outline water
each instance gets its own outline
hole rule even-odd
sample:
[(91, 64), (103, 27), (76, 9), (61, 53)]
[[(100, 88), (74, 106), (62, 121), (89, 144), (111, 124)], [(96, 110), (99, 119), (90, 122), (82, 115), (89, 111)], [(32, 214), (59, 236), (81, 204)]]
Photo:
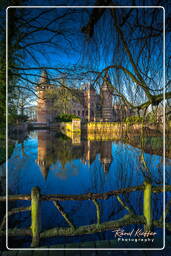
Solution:
[[(25, 140), (16, 144), (15, 149), (9, 160), (8, 167), (8, 182), (9, 194), (30, 194), (33, 187), (38, 186), (42, 194), (71, 194), (76, 195), (88, 193), (102, 193), (114, 190), (136, 186), (143, 185), (144, 181), (148, 181), (154, 186), (163, 185), (163, 161), (162, 156), (146, 153), (140, 149), (124, 143), (120, 141), (102, 141), (72, 140), (65, 136), (43, 130), (31, 132)], [(68, 200), (60, 203), (64, 210), (68, 215), (74, 225), (79, 226), (92, 224), (97, 222), (96, 213), (96, 208), (92, 200), (76, 201), (70, 201)], [(68, 225), (62, 216), (52, 202), (45, 201), (41, 203), (41, 227), (42, 231), (55, 227), (67, 227)], [(111, 197), (107, 200), (99, 200), (101, 215), (101, 222), (105, 222), (119, 219), (128, 214), (128, 210), (119, 201), (116, 197)], [(111, 229), (107, 231), (88, 235), (70, 236), (45, 239), (41, 241), (41, 245), (57, 244), (89, 241), (98, 240), (114, 239), (114, 235)], [(143, 215), (143, 191), (137, 191), (120, 195), (120, 199), (137, 215)], [(163, 198), (162, 193), (152, 193), (152, 216), (153, 220), (157, 220), (161, 217), (163, 210)], [(25, 228), (30, 226), (30, 212), (17, 214), (8, 220), (11, 227)], [(153, 229), (157, 232), (156, 243), (150, 243), (147, 247), (162, 247), (162, 228), (154, 227)], [(142, 224), (136, 225), (130, 223), (130, 225), (123, 227), (127, 232), (133, 229), (144, 228)], [(123, 246), (146, 247), (143, 242), (130, 244), (130, 246), (127, 241)], [(15, 207), (29, 205), (29, 201), (16, 201)], [(26, 247), (30, 246), (30, 239), (28, 238), (21, 243), (20, 247)], [(10, 243), (13, 248), (14, 237)], [(118, 243), (116, 246), (121, 247)]]

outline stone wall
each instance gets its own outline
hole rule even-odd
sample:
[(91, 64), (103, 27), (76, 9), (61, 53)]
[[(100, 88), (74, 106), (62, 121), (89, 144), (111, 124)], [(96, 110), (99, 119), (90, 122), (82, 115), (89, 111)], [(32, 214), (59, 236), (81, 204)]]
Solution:
[(91, 122), (87, 124), (87, 138), (90, 140), (115, 140), (121, 138), (122, 134), (123, 136), (123, 131), (126, 130), (126, 124), (119, 123), (113, 122)]
[(95, 132), (97, 133), (101, 132), (99, 133), (110, 132), (119, 132), (121, 130), (126, 129), (127, 125), (125, 123), (113, 122), (89, 122), (87, 126), (88, 132), (93, 132), (93, 133)]
[(141, 134), (142, 129), (144, 132), (144, 134), (148, 134), (149, 135), (154, 132), (158, 132), (162, 134), (163, 130), (163, 126), (162, 124), (158, 125), (146, 123), (146, 124), (139, 123), (135, 124), (130, 124), (123, 122), (89, 122), (87, 125), (87, 138), (91, 140), (117, 140), (121, 139), (125, 136), (128, 136), (128, 134), (137, 135)]
[(81, 134), (81, 120), (79, 118), (76, 118), (72, 119), (72, 122), (60, 122), (54, 123), (50, 125), (50, 129), (57, 130), (65, 134), (68, 132), (77, 133)]

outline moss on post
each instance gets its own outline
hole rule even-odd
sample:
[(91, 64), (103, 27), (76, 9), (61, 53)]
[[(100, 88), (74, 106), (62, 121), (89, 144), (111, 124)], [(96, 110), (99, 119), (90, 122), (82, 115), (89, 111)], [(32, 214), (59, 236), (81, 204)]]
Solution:
[(145, 230), (147, 231), (151, 230), (152, 222), (152, 185), (149, 181), (145, 181), (144, 184), (144, 216), (146, 220)]
[(40, 206), (39, 202), (40, 196), (40, 191), (38, 187), (34, 187), (33, 189), (32, 187), (31, 198), (31, 222), (32, 240), (31, 247), (37, 247), (39, 246), (40, 232)]
[(98, 226), (101, 222), (100, 210), (100, 206), (96, 199), (94, 199), (92, 200), (96, 208), (97, 224)]

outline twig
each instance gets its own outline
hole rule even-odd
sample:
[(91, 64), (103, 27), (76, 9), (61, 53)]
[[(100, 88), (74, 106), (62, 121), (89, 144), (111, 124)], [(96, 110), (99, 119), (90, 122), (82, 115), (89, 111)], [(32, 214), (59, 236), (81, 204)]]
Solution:
[(97, 224), (99, 225), (101, 222), (100, 210), (100, 206), (96, 199), (94, 199), (92, 200), (96, 208)]
[(69, 217), (64, 211), (63, 207), (60, 205), (58, 201), (53, 201), (53, 202), (55, 206), (64, 218), (71, 228), (75, 229), (76, 228), (74, 224), (72, 222)]
[(120, 204), (128, 211), (130, 215), (133, 215), (134, 213), (132, 209), (126, 205), (122, 199), (118, 196), (116, 197)]

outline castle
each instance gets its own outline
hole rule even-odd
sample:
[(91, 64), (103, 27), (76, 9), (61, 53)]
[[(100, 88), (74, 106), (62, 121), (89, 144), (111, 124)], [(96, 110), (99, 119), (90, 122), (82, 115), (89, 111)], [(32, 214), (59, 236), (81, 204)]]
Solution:
[[(81, 118), (82, 121), (103, 121), (107, 122), (116, 121), (122, 121), (126, 117), (131, 115), (131, 110), (129, 110), (127, 106), (113, 104), (113, 97), (111, 88), (108, 82), (110, 78), (106, 72), (104, 81), (100, 89), (100, 93), (98, 94), (92, 84), (89, 83), (82, 85), (80, 89), (70, 89), (75, 96), (70, 99), (70, 106), (68, 110), (67, 109), (67, 114), (73, 114)], [(37, 106), (37, 123), (45, 123), (54, 122), (55, 118), (59, 113), (57, 108), (54, 110), (53, 103), (54, 99), (52, 98), (46, 97), (48, 91), (55, 88), (55, 90), (60, 90), (60, 87), (56, 88), (51, 84), (46, 71), (44, 70), (41, 75), (38, 85), (36, 86), (36, 90), (38, 95)]]

